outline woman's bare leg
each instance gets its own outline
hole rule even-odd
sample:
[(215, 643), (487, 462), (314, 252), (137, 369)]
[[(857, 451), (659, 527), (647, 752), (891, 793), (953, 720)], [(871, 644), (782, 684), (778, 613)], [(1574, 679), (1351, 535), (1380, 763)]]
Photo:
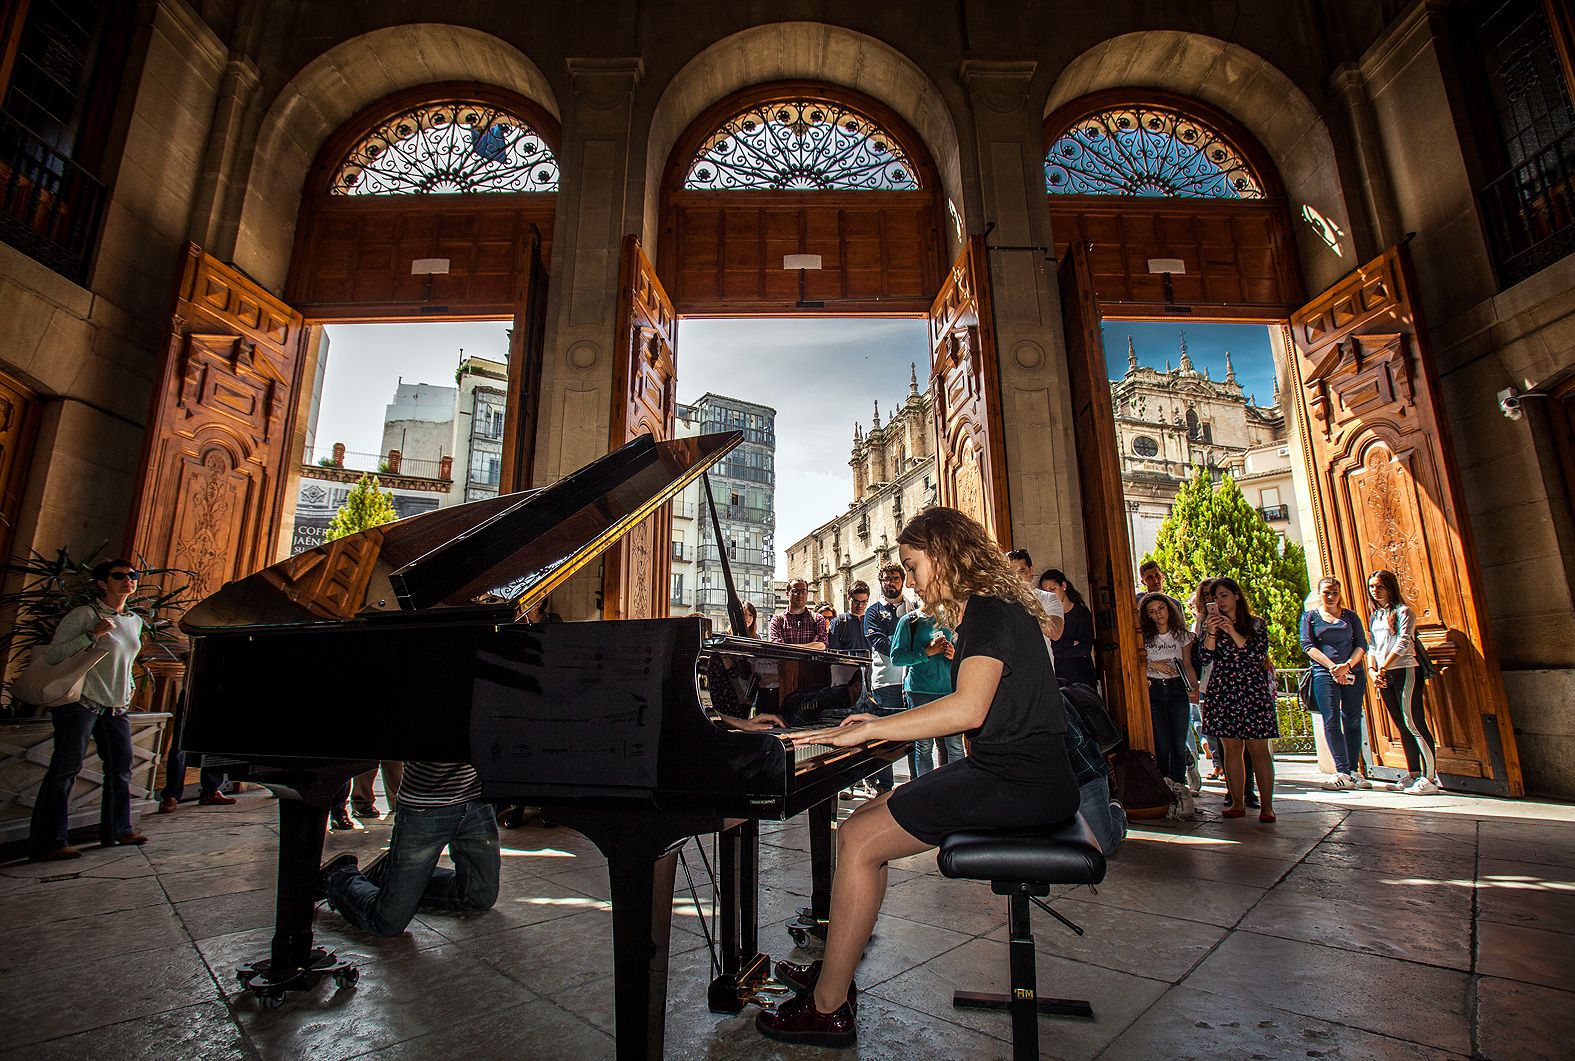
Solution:
[(897, 824), (886, 805), (890, 792), (860, 807), (838, 829), (836, 870), (833, 882), (828, 933), (822, 969), (814, 990), (814, 1006), (822, 1013), (832, 1013), (845, 1002), (854, 973), (871, 936), (883, 900), (889, 860), (919, 853), (932, 847), (913, 836)]
[(1245, 765), (1243, 755), (1245, 741), (1222, 737), (1224, 752), (1227, 787), (1230, 800), (1230, 809), (1244, 812)]
[(1250, 750), (1251, 758), (1259, 795), (1261, 813), (1273, 814), (1273, 800), (1274, 766), (1269, 740), (1255, 740), (1246, 742)]

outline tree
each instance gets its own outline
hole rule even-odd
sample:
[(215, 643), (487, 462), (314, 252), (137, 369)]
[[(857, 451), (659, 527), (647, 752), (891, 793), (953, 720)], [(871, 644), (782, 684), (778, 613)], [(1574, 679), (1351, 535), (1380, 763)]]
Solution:
[(325, 542), (330, 542), (347, 535), (395, 521), (398, 517), (393, 504), (392, 493), (379, 490), (380, 483), (376, 477), (369, 473), (363, 475), (332, 519), (325, 534)]
[(1263, 616), (1268, 623), (1271, 661), (1279, 668), (1305, 665), (1299, 642), (1299, 624), (1309, 587), (1304, 548), (1274, 532), (1228, 474), (1216, 487), (1207, 471), (1200, 466), (1178, 492), (1175, 504), (1160, 528), (1155, 549), (1144, 558), (1157, 561), (1174, 596), (1185, 597), (1205, 577), (1232, 577), (1245, 589), (1255, 613)]

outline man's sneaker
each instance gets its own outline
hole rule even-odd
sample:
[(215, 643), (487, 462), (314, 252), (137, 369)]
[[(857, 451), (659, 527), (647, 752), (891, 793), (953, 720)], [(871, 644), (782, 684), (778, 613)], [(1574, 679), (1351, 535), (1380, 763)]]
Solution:
[(1442, 791), (1439, 785), (1425, 777), (1419, 777), (1412, 785), (1404, 790), (1405, 794), (1416, 795), (1429, 795), (1438, 793)]
[(1363, 774), (1357, 774), (1351, 776), (1352, 787), (1359, 789), (1366, 789), (1370, 790), (1374, 787), (1372, 782)]
[(1189, 792), (1193, 795), (1197, 795), (1201, 793), (1202, 785), (1202, 779), (1195, 761), (1188, 764), (1186, 775), (1186, 785)]
[(325, 900), (329, 893), (329, 881), (337, 873), (358, 868), (358, 857), (353, 854), (342, 854), (333, 857), (323, 864), (321, 868), (316, 897), (317, 901)]
[(1331, 775), (1322, 782), (1321, 787), (1326, 790), (1330, 790), (1334, 791), (1351, 789), (1352, 785), (1350, 778), (1346, 774), (1336, 773)]
[(355, 818), (362, 819), (378, 819), (382, 817), (381, 813), (375, 805), (365, 807), (357, 807), (353, 808), (352, 813)]
[(1415, 783), (1418, 779), (1416, 775), (1407, 775), (1396, 781), (1383, 786), (1384, 790), (1395, 792), (1404, 792)]
[(353, 831), (365, 829), (344, 810), (338, 810), (331, 813), (329, 821), (331, 831)]

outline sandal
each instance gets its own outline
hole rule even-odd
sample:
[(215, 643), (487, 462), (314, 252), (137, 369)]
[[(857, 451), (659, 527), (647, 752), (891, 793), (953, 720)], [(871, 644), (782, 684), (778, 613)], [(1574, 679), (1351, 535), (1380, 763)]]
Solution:
[(1260, 822), (1267, 823), (1273, 823), (1278, 819), (1273, 811), (1261, 811), (1259, 817)]
[(1246, 812), (1244, 808), (1240, 809), (1234, 808), (1226, 808), (1222, 813), (1222, 817), (1227, 818), (1240, 818), (1244, 817)]

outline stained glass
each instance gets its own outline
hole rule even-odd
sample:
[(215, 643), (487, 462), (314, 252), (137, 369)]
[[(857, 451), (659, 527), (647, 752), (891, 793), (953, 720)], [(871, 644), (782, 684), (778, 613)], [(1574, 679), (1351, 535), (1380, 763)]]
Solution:
[(559, 175), (558, 161), (541, 136), (523, 119), (491, 105), (452, 100), (424, 104), (401, 113), (379, 124), (352, 148), (334, 175), (329, 192), (336, 195), (370, 195), (544, 192), (557, 191)]
[(1134, 105), (1100, 112), (1078, 121), (1052, 144), (1043, 163), (1047, 193), (1074, 194), (1236, 199), (1263, 199), (1263, 184), (1239, 152), (1210, 126), (1177, 111), (1152, 106)]
[(705, 139), (683, 183), (685, 189), (708, 190), (770, 189), (777, 190), (916, 190), (921, 187), (909, 157), (897, 140), (870, 118), (839, 103), (814, 98), (763, 103), (738, 114)]

